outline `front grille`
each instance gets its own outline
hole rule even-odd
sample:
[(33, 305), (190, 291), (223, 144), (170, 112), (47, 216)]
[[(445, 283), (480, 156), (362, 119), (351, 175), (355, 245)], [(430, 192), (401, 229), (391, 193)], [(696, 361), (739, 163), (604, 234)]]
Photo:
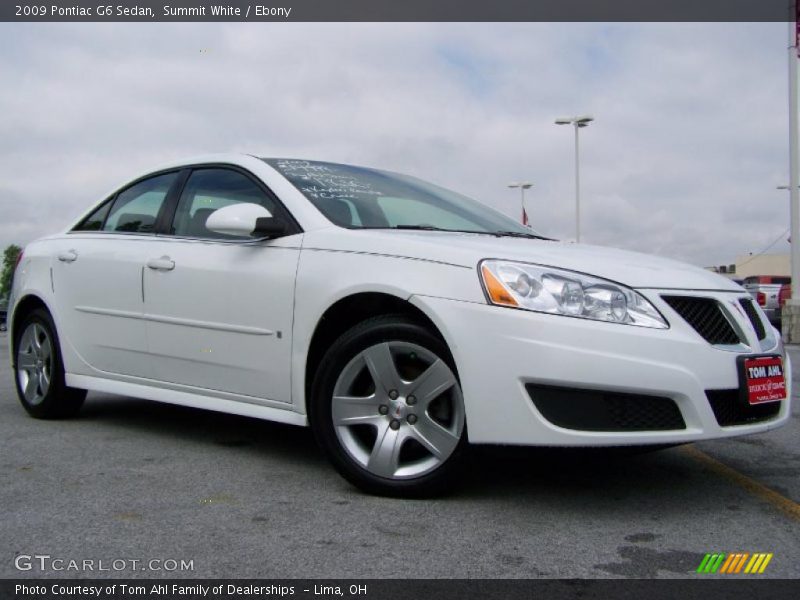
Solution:
[(706, 394), (718, 424), (723, 427), (728, 426), (750, 424), (773, 419), (778, 415), (781, 405), (781, 401), (752, 405), (746, 403), (741, 397), (739, 389), (727, 389), (725, 390), (706, 390)]
[(686, 425), (678, 407), (671, 398), (594, 390), (566, 388), (533, 384), (527, 384), (526, 389), (532, 401), (544, 418), (557, 426), (572, 430), (617, 432), (636, 431), (657, 431), (686, 429)]
[(745, 312), (757, 335), (758, 340), (761, 341), (766, 338), (766, 330), (760, 317), (753, 304), (752, 300), (748, 299), (740, 299), (740, 304)]
[(681, 296), (663, 296), (664, 300), (708, 342), (715, 345), (725, 345), (736, 344), (740, 342), (739, 337), (724, 314), (721, 306), (716, 300), (708, 298)]

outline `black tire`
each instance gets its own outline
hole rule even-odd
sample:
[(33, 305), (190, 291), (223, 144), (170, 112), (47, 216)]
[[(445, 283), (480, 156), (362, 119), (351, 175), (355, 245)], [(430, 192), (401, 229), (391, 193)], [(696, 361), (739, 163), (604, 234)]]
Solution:
[[(465, 415), (458, 376), (453, 359), (445, 343), (423, 326), (403, 315), (386, 315), (369, 319), (355, 326), (340, 337), (324, 355), (313, 381), (309, 406), (309, 418), (316, 440), (339, 473), (350, 482), (362, 490), (371, 494), (399, 497), (429, 497), (439, 495), (452, 489), (463, 466), (468, 445)], [(441, 463), (420, 475), (403, 478), (383, 477), (371, 472), (348, 451), (337, 433), (333, 420), (333, 404), (334, 390), (345, 369), (350, 369), (360, 355), (369, 349), (382, 346), (384, 342), (395, 344), (409, 344), (426, 350), (446, 364), (455, 383), (440, 396), (428, 396), (451, 403), (451, 414), (459, 415), (451, 418), (449, 443), (455, 447), (445, 459), (432, 455), (426, 459)], [(417, 406), (403, 410), (418, 410), (419, 416), (413, 416), (416, 425), (431, 424), (430, 409), (423, 408), (424, 402)], [(397, 429), (410, 427), (410, 417), (399, 417)], [(381, 422), (376, 428), (376, 443), (382, 427), (389, 427)], [(380, 417), (375, 413), (377, 419), (392, 419), (392, 414)], [(404, 396), (394, 402), (409, 402)], [(373, 376), (371, 385), (377, 388), (377, 381)], [(403, 448), (407, 442), (402, 440), (398, 445)], [(409, 356), (413, 360), (417, 355), (412, 351)], [(405, 450), (397, 450), (398, 459)], [(417, 433), (408, 429), (409, 435)], [(419, 444), (415, 438), (412, 445)]]
[[(14, 332), (14, 379), (18, 397), (25, 410), (33, 417), (41, 419), (58, 419), (72, 417), (79, 411), (85, 399), (86, 391), (66, 386), (59, 341), (54, 323), (49, 313), (43, 309), (35, 309), (26, 315)], [(41, 340), (47, 339), (50, 346), (49, 356), (38, 361), (43, 372), (49, 373), (49, 382), (45, 393), (41, 393), (41, 383), (36, 390), (37, 399), (28, 399), (22, 382), (36, 376), (36, 370), (27, 371), (22, 368), (23, 361), (37, 358), (23, 347), (27, 340), (26, 333), (30, 335), (38, 334)]]

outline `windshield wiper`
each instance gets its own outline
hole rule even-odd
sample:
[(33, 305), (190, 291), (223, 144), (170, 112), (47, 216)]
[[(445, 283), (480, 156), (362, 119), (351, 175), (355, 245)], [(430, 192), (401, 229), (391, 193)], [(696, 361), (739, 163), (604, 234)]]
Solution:
[(527, 239), (538, 239), (552, 241), (552, 238), (548, 238), (537, 234), (517, 231), (491, 231), (465, 230), (442, 228), (431, 225), (421, 224), (401, 224), (396, 226), (384, 227), (364, 227), (364, 229), (388, 229), (405, 230), (428, 231), (446, 232), (455, 233), (464, 233), (480, 235), (488, 235), (496, 237), (515, 237)]
[(525, 232), (511, 231), (497, 231), (493, 232), (490, 232), (498, 237), (514, 237), (530, 239), (536, 239), (552, 241), (552, 238), (547, 238), (547, 237), (532, 233)]
[(437, 231), (453, 231), (455, 230), (445, 229), (430, 225), (401, 225), (403, 224), (390, 227), (391, 229), (414, 230)]

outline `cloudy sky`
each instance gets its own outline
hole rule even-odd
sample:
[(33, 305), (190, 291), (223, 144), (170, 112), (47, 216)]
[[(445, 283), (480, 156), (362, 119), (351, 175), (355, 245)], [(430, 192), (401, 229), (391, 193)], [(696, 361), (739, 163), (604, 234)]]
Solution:
[(125, 179), (166, 160), (210, 152), (226, 151), (349, 162), (406, 172), (460, 191), (516, 216), (519, 210), (518, 192), (506, 188), (508, 182), (525, 178), (535, 185), (528, 198), (532, 223), (548, 236), (571, 238), (574, 230), (574, 142), (571, 128), (553, 125), (555, 117), (591, 113), (597, 121), (581, 132), (583, 241), (655, 253), (703, 265), (733, 262), (735, 255), (760, 251), (779, 238), (770, 252), (787, 252), (788, 194), (774, 189), (788, 180), (786, 25), (781, 23), (743, 24), (410, 24), (0, 24), (0, 186), (0, 245), (25, 242), (59, 229)]

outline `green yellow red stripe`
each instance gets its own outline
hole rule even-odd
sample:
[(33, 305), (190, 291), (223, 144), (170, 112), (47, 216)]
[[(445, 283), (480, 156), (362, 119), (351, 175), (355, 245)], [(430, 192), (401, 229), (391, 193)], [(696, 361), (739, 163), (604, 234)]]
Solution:
[(709, 553), (705, 554), (696, 571), (698, 573), (715, 574), (713, 573), (728, 574), (760, 574), (764, 572), (773, 555), (772, 553), (758, 553), (736, 552), (734, 553)]

